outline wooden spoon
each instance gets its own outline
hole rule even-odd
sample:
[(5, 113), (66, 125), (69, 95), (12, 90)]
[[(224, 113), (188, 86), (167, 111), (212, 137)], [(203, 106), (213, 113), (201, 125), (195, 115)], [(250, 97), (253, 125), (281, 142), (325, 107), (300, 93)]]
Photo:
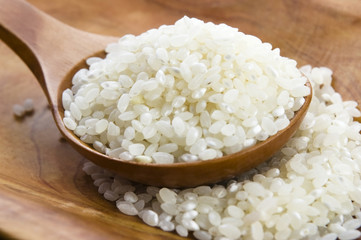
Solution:
[[(63, 125), (64, 110), (62, 106), (62, 92), (67, 88), (71, 87), (71, 80), (76, 71), (86, 66), (85, 59), (91, 56), (105, 56), (104, 50), (107, 44), (117, 41), (117, 38), (98, 35), (89, 33), (75, 29), (60, 22), (38, 10), (23, 0), (0, 0), (0, 38), (14, 50), (28, 66), (36, 77), (44, 91), (51, 107), (53, 116), (57, 126), (62, 134), (74, 148), (85, 157), (101, 167), (111, 170), (128, 179), (145, 184), (170, 187), (189, 187), (207, 183), (212, 183), (235, 176), (240, 173), (251, 169), (268, 159), (284, 145), (296, 131), (305, 115), (312, 98), (312, 93), (305, 98), (305, 102), (301, 109), (297, 112), (287, 128), (279, 132), (265, 141), (237, 153), (212, 160), (189, 163), (161, 164), (145, 164), (120, 160), (109, 157), (98, 152), (83, 142)], [(306, 84), (311, 88), (310, 83)]]

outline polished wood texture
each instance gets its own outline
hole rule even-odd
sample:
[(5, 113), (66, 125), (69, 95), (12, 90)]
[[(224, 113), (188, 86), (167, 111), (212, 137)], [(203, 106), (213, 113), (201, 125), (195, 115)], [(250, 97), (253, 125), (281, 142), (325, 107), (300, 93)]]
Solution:
[[(17, 56), (4, 44), (0, 42), (0, 104), (1, 119), (0, 124), (0, 163), (0, 232), (5, 236), (23, 239), (180, 239), (177, 235), (143, 225), (138, 218), (126, 216), (118, 213), (114, 204), (106, 201), (98, 194), (90, 179), (81, 170), (81, 166), (85, 159), (68, 144), (60, 139), (60, 134), (54, 123), (42, 90), (31, 73)], [(281, 54), (296, 59), (300, 66), (307, 63), (316, 66), (328, 66), (334, 70), (335, 87), (345, 99), (361, 100), (361, 3), (356, 0), (346, 0), (341, 2), (336, 0), (289, 1), (245, 0), (211, 0), (199, 1), (181, 0), (175, 1), (155, 0), (151, 1), (137, 0), (128, 1), (124, 0), (80, 0), (76, 1), (64, 0), (47, 1), (43, 0), (30, 0), (29, 2), (54, 17), (76, 28), (100, 34), (119, 36), (128, 33), (138, 34), (150, 28), (172, 23), (184, 15), (197, 17), (206, 21), (223, 22), (238, 28), (243, 32), (255, 35), (281, 49)], [(28, 97), (34, 99), (36, 106), (35, 112), (21, 120), (14, 121), (12, 114), (12, 105), (21, 102)], [(66, 38), (60, 34), (58, 38)]]

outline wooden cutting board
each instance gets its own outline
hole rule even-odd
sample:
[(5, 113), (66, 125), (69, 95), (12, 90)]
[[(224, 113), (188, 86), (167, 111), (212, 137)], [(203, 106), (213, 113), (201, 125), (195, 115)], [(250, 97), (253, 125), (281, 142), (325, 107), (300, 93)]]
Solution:
[[(145, 225), (136, 217), (125, 216), (117, 211), (115, 204), (104, 200), (93, 185), (91, 179), (82, 172), (81, 167), (85, 160), (65, 142), (61, 140), (47, 105), (45, 97), (32, 74), (15, 54), (0, 41), (0, 218), (0, 236), (21, 239), (183, 239), (172, 233), (168, 233)], [(218, 23), (224, 23), (238, 28), (245, 33), (252, 34), (280, 49), (282, 55), (296, 59), (300, 66), (307, 64), (314, 66), (328, 66), (334, 70), (335, 87), (345, 99), (351, 99), (361, 103), (361, 2), (357, 0), (320, 0), (298, 1), (238, 0), (205, 0), (201, 1), (189, 0), (76, 0), (29, 0), (32, 4), (69, 25), (91, 32), (120, 36), (128, 33), (137, 34), (164, 24), (172, 24), (184, 15)], [(35, 112), (21, 120), (15, 120), (12, 114), (12, 105), (23, 102), (27, 98), (32, 98), (35, 103)]]

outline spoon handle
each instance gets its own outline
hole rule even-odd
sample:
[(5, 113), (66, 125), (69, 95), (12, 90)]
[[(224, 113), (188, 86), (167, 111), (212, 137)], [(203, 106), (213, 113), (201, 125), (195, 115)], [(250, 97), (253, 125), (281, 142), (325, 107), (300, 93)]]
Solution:
[(61, 81), (73, 68), (87, 57), (104, 48), (111, 38), (99, 35), (88, 33), (68, 26), (39, 10), (23, 0), (0, 0), (0, 38), (26, 63), (37, 79), (44, 91), (50, 104), (54, 104), (57, 100), (58, 88)]
[[(0, 38), (24, 61), (33, 73), (46, 93), (48, 92), (47, 85), (45, 81), (44, 68), (53, 65), (59, 65), (60, 58), (57, 58), (57, 51), (59, 50), (58, 41), (53, 41), (65, 35), (62, 34), (63, 28), (59, 22), (38, 10), (25, 1), (21, 0), (0, 0), (0, 4), (2, 7), (0, 9)], [(49, 99), (50, 95), (46, 95)]]

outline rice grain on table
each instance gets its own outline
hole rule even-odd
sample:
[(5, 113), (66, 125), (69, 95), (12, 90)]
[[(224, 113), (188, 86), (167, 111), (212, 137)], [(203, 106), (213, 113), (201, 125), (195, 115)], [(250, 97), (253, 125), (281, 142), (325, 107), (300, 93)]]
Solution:
[(33, 111), (34, 109), (34, 104), (32, 99), (30, 98), (26, 98), (28, 99), (25, 99), (23, 104), (25, 112), (28, 112), (29, 113)]
[[(26, 98), (22, 104), (14, 104), (13, 107), (13, 113), (15, 116), (16, 117), (20, 118), (24, 117), (27, 113), (32, 113), (34, 110), (34, 104), (32, 99), (30, 98)], [(68, 125), (70, 130), (74, 130), (74, 128), (72, 128), (72, 124), (66, 124)], [(65, 119), (65, 122), (69, 122), (68, 119)]]
[[(297, 68), (295, 61), (281, 56), (279, 50), (253, 36), (244, 34), (237, 29), (223, 24), (206, 23), (198, 19), (185, 17), (173, 24), (150, 30), (138, 36), (126, 35), (117, 42), (109, 45), (106, 49), (107, 54), (105, 58), (92, 57), (87, 59), (88, 69), (80, 69), (72, 79), (73, 86), (63, 92), (62, 101), (65, 111), (64, 124), (85, 142), (109, 156), (129, 161), (164, 163), (189, 162), (207, 160), (238, 152), (268, 138), (288, 126), (289, 122), (304, 103), (304, 97), (310, 93), (310, 89), (305, 85), (306, 79)], [(93, 142), (101, 142), (104, 147), (100, 147)]]
[[(181, 190), (155, 187), (131, 183), (88, 162), (84, 164), (84, 171), (92, 176), (95, 182), (99, 179), (104, 185), (95, 184), (101, 188), (108, 187), (103, 196), (114, 201), (113, 196), (118, 195), (117, 206), (121, 212), (130, 215), (138, 215), (146, 224), (168, 231), (173, 231), (184, 238), (191, 234), (198, 240), (215, 239), (319, 239), (325, 240), (346, 239), (355, 239), (361, 236), (359, 229), (361, 225), (361, 133), (361, 124), (352, 119), (361, 116), (355, 101), (346, 101), (331, 87), (332, 71), (327, 68), (313, 68), (304, 65), (300, 70), (309, 77), (314, 90), (314, 94), (309, 111), (300, 128), (292, 139), (268, 161), (254, 169), (231, 180), (209, 186), (201, 186)], [(136, 208), (133, 203), (124, 201), (132, 191), (143, 202)], [(253, 118), (246, 121), (251, 125), (257, 124)], [(128, 188), (124, 191), (115, 191), (120, 188)], [(112, 182), (111, 186), (103, 183)], [(218, 143), (213, 138), (214, 144)]]

